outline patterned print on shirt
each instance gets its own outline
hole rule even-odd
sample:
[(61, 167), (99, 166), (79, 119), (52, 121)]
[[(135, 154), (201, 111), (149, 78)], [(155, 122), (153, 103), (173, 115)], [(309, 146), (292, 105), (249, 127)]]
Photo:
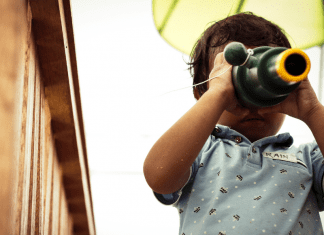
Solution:
[(301, 187), (300, 188), (304, 190), (306, 189), (304, 185), (302, 184), (300, 184)]
[(227, 193), (228, 192), (227, 189), (229, 188), (225, 188), (223, 187), (219, 190), (223, 193)]
[(287, 174), (287, 170), (283, 169), (279, 171), (281, 172), (279, 173), (286, 174)]
[(253, 199), (255, 200), (259, 200), (263, 197), (259, 196), (255, 198)]
[(286, 213), (287, 215), (287, 210), (285, 208), (281, 208), (280, 211), (282, 213)]
[(200, 207), (195, 207), (197, 208), (193, 208), (195, 209), (194, 212), (197, 213), (200, 211)]
[(232, 221), (239, 221), (240, 216), (236, 215), (233, 216), (234, 220)]
[(240, 175), (237, 175), (236, 178), (237, 180), (242, 181), (243, 179), (244, 178)]
[(303, 224), (300, 220), (299, 223), (299, 224), (301, 228), (303, 228)]
[(211, 209), (209, 213), (209, 215), (215, 214), (216, 215), (215, 211), (216, 213), (216, 209)]

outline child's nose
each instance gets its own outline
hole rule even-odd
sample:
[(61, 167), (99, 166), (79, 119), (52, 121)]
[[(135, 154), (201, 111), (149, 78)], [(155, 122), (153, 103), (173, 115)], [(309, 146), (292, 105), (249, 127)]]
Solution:
[(259, 113), (257, 112), (261, 109), (257, 108), (249, 108), (250, 113)]

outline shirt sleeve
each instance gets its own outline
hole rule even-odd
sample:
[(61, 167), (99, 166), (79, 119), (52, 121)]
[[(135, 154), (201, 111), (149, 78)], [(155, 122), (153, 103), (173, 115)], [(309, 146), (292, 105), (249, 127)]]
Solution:
[(190, 175), (186, 183), (182, 188), (175, 192), (170, 194), (160, 194), (153, 191), (154, 195), (158, 201), (165, 205), (171, 205), (175, 207), (179, 201), (184, 189), (188, 184), (193, 182), (198, 170), (202, 154), (207, 148), (209, 146), (210, 140), (211, 137), (209, 137), (205, 143), (203, 147), (195, 160), (192, 165), (190, 169)]
[(174, 206), (179, 200), (182, 194), (182, 192), (183, 188), (187, 185), (190, 180), (190, 179), (192, 176), (192, 170), (193, 166), (191, 167), (190, 168), (190, 175), (187, 181), (183, 187), (177, 191), (173, 193), (169, 194), (160, 194), (153, 191), (153, 192), (155, 196), (162, 204), (167, 205), (172, 205)]
[(310, 144), (309, 153), (312, 161), (313, 175), (313, 186), (315, 190), (315, 193), (320, 211), (324, 211), (324, 183), (323, 179), (324, 169), (324, 160), (323, 155), (320, 150), (318, 145), (317, 145), (316, 141), (314, 141)]

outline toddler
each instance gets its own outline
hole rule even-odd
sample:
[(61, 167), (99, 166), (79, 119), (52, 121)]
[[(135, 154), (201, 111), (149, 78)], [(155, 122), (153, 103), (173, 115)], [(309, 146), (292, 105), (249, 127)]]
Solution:
[[(279, 27), (261, 17), (249, 12), (228, 17), (210, 26), (198, 41), (191, 54), (192, 61), (189, 63), (193, 78), (193, 84), (197, 84), (217, 76), (205, 83), (194, 87), (194, 95), (197, 100), (196, 104), (162, 135), (149, 152), (144, 163), (144, 175), (155, 196), (160, 202), (177, 208), (180, 218), (179, 235), (198, 235), (211, 234), (216, 235), (249, 234), (323, 234), (319, 212), (324, 210), (323, 187), (324, 160), (322, 153), (324, 149), (324, 107), (319, 101), (307, 78), (281, 103), (271, 107), (256, 109), (248, 109), (240, 105), (236, 98), (232, 80), (232, 71), (229, 64), (224, 60), (223, 51), (227, 44), (234, 41), (243, 43), (247, 49), (266, 46), (291, 48), (289, 42)], [(306, 123), (315, 137), (315, 141), (298, 147), (293, 146), (293, 139), (289, 133), (277, 134), (285, 119), (285, 114), (299, 119)]]

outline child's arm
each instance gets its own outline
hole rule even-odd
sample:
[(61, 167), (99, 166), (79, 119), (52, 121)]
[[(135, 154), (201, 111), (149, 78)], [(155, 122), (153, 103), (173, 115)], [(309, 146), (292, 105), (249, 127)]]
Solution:
[(285, 101), (275, 106), (267, 108), (263, 108), (259, 113), (261, 114), (274, 112), (279, 113), (284, 113), (301, 120), (306, 123), (312, 132), (319, 147), (322, 153), (324, 154), (324, 107), (317, 98), (315, 93), (308, 79), (308, 78), (302, 82), (298, 88), (289, 95)]
[(311, 130), (321, 151), (322, 154), (324, 154), (324, 106), (320, 104), (319, 104), (317, 108), (313, 110), (313, 111), (305, 122)]
[(167, 131), (161, 136), (151, 149), (146, 158), (144, 164), (144, 175), (149, 186), (157, 193), (166, 194), (174, 192), (181, 188), (187, 181), (189, 177), (189, 170), (192, 164), (198, 155), (208, 137), (213, 130), (220, 116), (225, 109), (225, 102), (222, 93), (207, 91), (191, 109), (183, 116)]
[[(178, 120), (168, 131), (164, 133), (151, 149), (145, 160), (143, 169), (146, 180), (149, 186), (156, 192), (162, 194), (167, 194), (172, 193), (182, 188), (189, 178), (190, 168), (218, 121), (223, 111), (229, 107), (234, 107), (231, 111), (235, 113), (242, 112), (242, 108), (239, 107), (236, 99), (231, 79), (231, 70), (228, 70), (225, 74), (210, 81), (208, 90), (187, 113)], [(218, 66), (223, 62), (223, 56), (220, 52), (215, 59), (215, 70), (211, 71), (211, 75), (219, 74), (230, 66), (225, 60), (223, 67)]]

